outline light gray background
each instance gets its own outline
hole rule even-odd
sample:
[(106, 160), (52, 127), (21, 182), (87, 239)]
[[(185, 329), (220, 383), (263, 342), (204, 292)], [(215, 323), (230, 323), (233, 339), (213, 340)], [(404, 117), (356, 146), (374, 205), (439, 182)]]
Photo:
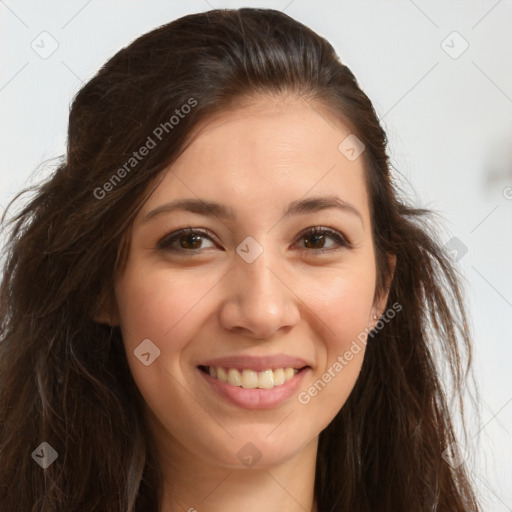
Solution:
[[(443, 244), (455, 236), (468, 250), (457, 262), (467, 279), (469, 308), (475, 340), (475, 372), (482, 399), (480, 426), (470, 410), (470, 434), (475, 444), (475, 455), (466, 460), (487, 511), (512, 512), (512, 370), (512, 221), (512, 1), (429, 2), (425, 0), (318, 2), (296, 0), (247, 2), (232, 1), (142, 2), (91, 0), (52, 2), (0, 0), (0, 214), (17, 191), (51, 171), (51, 166), (37, 169), (42, 162), (65, 152), (68, 109), (73, 96), (110, 56), (141, 34), (185, 14), (219, 8), (249, 6), (278, 8), (325, 36), (334, 45), (344, 63), (350, 67), (373, 102), (390, 140), (389, 149), (393, 164), (403, 176), (412, 201), (440, 212), (444, 219)], [(52, 45), (59, 45), (53, 54), (46, 56)], [(457, 57), (467, 41), (469, 47)]]

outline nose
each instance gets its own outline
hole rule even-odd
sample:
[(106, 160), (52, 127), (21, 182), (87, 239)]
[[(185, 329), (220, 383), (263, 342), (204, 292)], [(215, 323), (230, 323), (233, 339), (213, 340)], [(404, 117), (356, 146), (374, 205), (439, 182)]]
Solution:
[(224, 280), (225, 298), (220, 309), (220, 321), (224, 328), (251, 338), (264, 339), (272, 337), (280, 330), (289, 330), (300, 321), (299, 299), (293, 290), (293, 280), (289, 273), (285, 274), (275, 257), (265, 250), (253, 263), (248, 263), (241, 258), (237, 256), (234, 264), (235, 268), (229, 274), (229, 279)]

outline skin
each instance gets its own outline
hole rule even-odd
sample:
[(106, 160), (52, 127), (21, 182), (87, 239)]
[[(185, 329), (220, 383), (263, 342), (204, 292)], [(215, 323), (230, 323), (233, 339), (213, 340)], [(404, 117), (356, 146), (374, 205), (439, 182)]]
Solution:
[[(343, 355), (362, 331), (375, 325), (374, 315), (384, 313), (387, 295), (374, 302), (376, 272), (362, 157), (350, 162), (337, 148), (350, 131), (318, 105), (292, 96), (281, 98), (259, 97), (209, 118), (195, 130), (190, 144), (164, 176), (134, 222), (128, 264), (117, 280), (115, 313), (107, 315), (111, 324), (120, 324), (132, 374), (146, 402), (150, 427), (160, 454), (165, 486), (161, 512), (191, 511), (258, 512), (262, 510), (315, 511), (314, 481), (318, 436), (344, 404), (357, 379), (364, 356), (364, 343), (348, 364), (307, 404), (300, 403), (296, 394), (277, 407), (259, 410), (239, 408), (219, 398), (195, 367), (208, 358), (247, 354), (256, 356), (283, 353), (303, 358), (313, 366), (298, 390), (305, 391)], [(224, 203), (236, 212), (236, 220), (224, 220), (183, 211), (161, 214), (144, 223), (147, 213), (174, 199), (197, 198)], [(354, 206), (362, 217), (334, 208), (283, 218), (283, 212), (292, 200), (336, 194)], [(186, 248), (186, 236), (172, 244), (182, 252), (158, 248), (158, 242), (172, 232), (189, 227), (206, 230), (211, 238), (200, 236), (197, 252)], [(352, 246), (348, 249), (326, 234), (324, 241), (309, 242), (300, 232), (314, 226), (332, 227), (347, 238)], [(143, 339), (150, 339), (161, 350), (160, 356), (147, 367), (133, 354)], [(262, 246), (263, 252), (253, 263), (247, 263), (235, 250), (248, 235)], [(261, 459), (250, 468), (243, 466), (236, 453), (249, 441), (261, 452)], [(336, 249), (320, 254), (321, 248)]]

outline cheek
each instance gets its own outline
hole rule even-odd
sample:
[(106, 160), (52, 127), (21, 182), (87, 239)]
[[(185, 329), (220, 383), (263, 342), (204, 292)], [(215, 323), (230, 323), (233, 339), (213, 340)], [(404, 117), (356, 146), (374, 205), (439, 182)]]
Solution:
[[(166, 417), (165, 411), (169, 408), (169, 396), (174, 396), (173, 407), (178, 417), (189, 417), (197, 408), (197, 404), (183, 396), (183, 387), (186, 382), (183, 377), (183, 368), (179, 367), (187, 347), (207, 313), (204, 309), (207, 302), (206, 294), (213, 292), (216, 283), (220, 279), (213, 279), (211, 271), (208, 276), (194, 270), (183, 271), (164, 269), (156, 267), (137, 266), (133, 263), (126, 267), (124, 276), (117, 282), (116, 293), (122, 335), (130, 370), (138, 388), (151, 410), (160, 412), (157, 416)], [(147, 366), (136, 354), (149, 354)], [(169, 425), (173, 423), (168, 417), (166, 421)]]
[(116, 288), (116, 294), (122, 330), (127, 348), (133, 348), (145, 338), (153, 339), (162, 349), (174, 351), (180, 349), (180, 342), (186, 338), (183, 333), (192, 327), (191, 317), (200, 309), (200, 303), (205, 296), (214, 286), (216, 281), (212, 276), (203, 274), (194, 276), (194, 272), (184, 272), (154, 269), (148, 272), (133, 272), (128, 267), (125, 276), (118, 284)]
[(320, 330), (318, 334), (316, 352), (318, 365), (312, 380), (305, 385), (298, 397), (298, 401), (311, 411), (324, 426), (328, 424), (346, 402), (358, 378), (364, 358), (375, 285), (375, 274), (370, 264), (359, 272), (338, 272), (323, 281), (323, 286), (311, 287), (305, 302), (318, 319), (316, 324)]
[[(182, 380), (183, 369), (180, 364), (186, 354), (189, 343), (196, 335), (208, 313), (205, 309), (208, 303), (208, 293), (215, 293), (215, 287), (221, 277), (194, 269), (179, 271), (132, 264), (127, 266), (124, 276), (117, 282), (116, 293), (122, 336), (131, 373), (138, 387), (148, 404), (152, 404), (160, 398), (162, 389), (177, 390), (180, 386), (175, 378)], [(151, 353), (141, 359), (136, 355)], [(143, 363), (151, 361), (148, 367)], [(143, 351), (140, 347), (147, 347)]]
[(319, 337), (330, 351), (344, 351), (351, 341), (368, 328), (372, 309), (375, 287), (375, 268), (370, 264), (361, 264), (357, 270), (353, 267), (325, 273), (321, 281), (314, 284), (313, 280), (309, 280), (309, 285), (303, 287), (303, 299), (319, 319), (318, 325), (322, 328), (322, 333)]

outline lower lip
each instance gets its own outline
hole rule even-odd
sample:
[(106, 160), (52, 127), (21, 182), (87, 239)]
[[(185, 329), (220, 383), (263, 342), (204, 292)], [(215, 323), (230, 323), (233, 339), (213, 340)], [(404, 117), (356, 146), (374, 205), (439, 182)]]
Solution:
[(295, 393), (303, 378), (312, 369), (308, 367), (295, 374), (293, 378), (280, 386), (276, 386), (270, 389), (264, 389), (254, 388), (248, 389), (231, 385), (213, 377), (198, 368), (197, 370), (213, 388), (215, 392), (232, 404), (236, 406), (248, 409), (263, 409), (276, 407), (280, 405)]

